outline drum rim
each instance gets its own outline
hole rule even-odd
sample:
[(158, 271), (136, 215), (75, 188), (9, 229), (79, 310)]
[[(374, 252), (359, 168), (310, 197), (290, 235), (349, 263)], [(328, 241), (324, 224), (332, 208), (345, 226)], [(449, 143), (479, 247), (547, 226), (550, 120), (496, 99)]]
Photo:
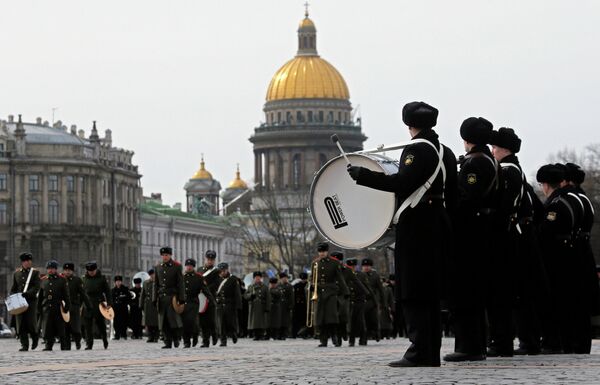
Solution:
[[(314, 225), (321, 236), (338, 247), (349, 250), (360, 250), (368, 247), (377, 242), (377, 241), (368, 245), (360, 247), (345, 246), (337, 243), (326, 235), (318, 223), (315, 219), (313, 199), (314, 195), (315, 182), (318, 179), (329, 164), (343, 157), (343, 155), (338, 155), (327, 162), (314, 174), (309, 193), (309, 212)], [(381, 154), (370, 154), (348, 153), (347, 156), (357, 156), (371, 159), (371, 157), (375, 157), (389, 161), (394, 162), (394, 159)], [(389, 226), (378, 236), (377, 240), (381, 239), (385, 233), (389, 231), (390, 227)], [(394, 213), (392, 212), (390, 216), (390, 225), (393, 218)]]

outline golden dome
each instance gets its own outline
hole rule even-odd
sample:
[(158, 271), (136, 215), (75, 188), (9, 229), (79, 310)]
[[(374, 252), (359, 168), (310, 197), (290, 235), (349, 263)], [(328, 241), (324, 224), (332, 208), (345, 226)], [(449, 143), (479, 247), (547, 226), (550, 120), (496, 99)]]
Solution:
[(282, 66), (273, 77), (268, 88), (266, 99), (268, 101), (287, 99), (349, 99), (350, 97), (347, 85), (341, 74), (328, 62), (318, 56), (297, 56)]
[(236, 175), (235, 179), (231, 181), (228, 187), (228, 188), (233, 189), (248, 189), (248, 188), (247, 184), (240, 178), (239, 164), (237, 167)]
[(300, 22), (299, 27), (300, 29), (305, 28), (315, 28), (315, 25), (313, 21), (306, 15), (306, 17)]
[(198, 179), (211, 180), (213, 179), (212, 174), (205, 169), (205, 163), (202, 155), (200, 166), (200, 168), (192, 177), (192, 179)]

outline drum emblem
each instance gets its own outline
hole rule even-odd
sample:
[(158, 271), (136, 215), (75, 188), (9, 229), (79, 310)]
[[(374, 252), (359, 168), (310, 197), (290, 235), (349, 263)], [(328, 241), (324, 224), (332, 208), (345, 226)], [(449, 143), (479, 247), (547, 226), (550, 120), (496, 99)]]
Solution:
[(330, 218), (335, 229), (338, 229), (347, 226), (348, 224), (342, 210), (337, 194), (330, 197), (329, 196), (324, 199), (324, 203)]

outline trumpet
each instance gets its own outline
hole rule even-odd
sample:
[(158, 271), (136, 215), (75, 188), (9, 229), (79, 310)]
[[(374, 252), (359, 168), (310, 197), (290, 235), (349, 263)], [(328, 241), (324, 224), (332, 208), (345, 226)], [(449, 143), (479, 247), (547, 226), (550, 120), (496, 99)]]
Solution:
[(314, 319), (316, 302), (318, 299), (318, 261), (316, 261), (312, 268), (311, 273), (311, 281), (309, 281), (308, 290), (309, 295), (312, 287), (313, 291), (313, 294), (307, 302), (307, 311), (306, 328), (312, 328)]

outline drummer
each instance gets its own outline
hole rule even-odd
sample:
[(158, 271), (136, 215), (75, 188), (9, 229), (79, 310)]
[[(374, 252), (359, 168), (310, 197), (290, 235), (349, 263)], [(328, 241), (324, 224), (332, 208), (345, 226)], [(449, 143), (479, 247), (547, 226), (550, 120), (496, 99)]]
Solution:
[(196, 263), (195, 259), (187, 259), (185, 262), (184, 282), (185, 292), (185, 304), (184, 311), (182, 315), (183, 327), (183, 338), (184, 348), (190, 348), (190, 346), (196, 346), (198, 342), (198, 338), (200, 330), (199, 325), (199, 299), (198, 297), (201, 291), (210, 301), (214, 302), (214, 298), (204, 283), (201, 274), (195, 271)]
[[(22, 293), (29, 306), (25, 312), (15, 316), (16, 318), (16, 330), (21, 342), (21, 348), (19, 351), (29, 351), (29, 337), (31, 337), (31, 351), (37, 347), (39, 338), (37, 324), (37, 294), (40, 288), (40, 282), (39, 271), (32, 269), (32, 254), (27, 252), (20, 255), (21, 267), (13, 274), (13, 282), (10, 294)], [(30, 274), (32, 275), (27, 285), (27, 281)], [(27, 286), (27, 290), (25, 292), (25, 286)]]
[(403, 121), (407, 126), (413, 142), (403, 150), (397, 174), (388, 175), (361, 167), (349, 165), (348, 170), (350, 175), (358, 184), (380, 190), (394, 192), (399, 202), (406, 203), (400, 207), (396, 231), (395, 263), (396, 275), (399, 281), (400, 297), (411, 345), (402, 359), (388, 364), (393, 367), (440, 366), (441, 330), (441, 320), (440, 301), (442, 290), (442, 268), (444, 260), (444, 242), (450, 231), (449, 218), (445, 204), (445, 196), (447, 206), (454, 207), (453, 199), (456, 195), (456, 185), (446, 185), (445, 181), (456, 181), (456, 160), (451, 150), (439, 142), (438, 135), (433, 129), (437, 122), (438, 110), (424, 102), (413, 102), (405, 105), (402, 112)]

